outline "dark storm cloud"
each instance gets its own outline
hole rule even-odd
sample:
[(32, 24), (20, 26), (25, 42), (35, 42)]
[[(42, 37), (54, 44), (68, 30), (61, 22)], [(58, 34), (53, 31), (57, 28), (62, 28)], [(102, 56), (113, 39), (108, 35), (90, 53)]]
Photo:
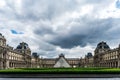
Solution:
[(38, 35), (53, 34), (54, 34), (54, 33), (50, 25), (46, 24), (40, 24), (38, 27), (37, 26), (33, 32)]
[[(72, 48), (76, 46), (80, 46), (83, 47), (87, 45), (88, 43), (91, 44), (96, 43), (100, 41), (104, 41), (104, 40), (106, 41), (110, 39), (113, 39), (115, 36), (116, 35), (119, 33), (120, 33), (120, 32), (112, 34), (114, 33), (111, 34), (109, 31), (111, 29), (115, 26), (114, 23), (115, 22), (119, 21), (120, 19), (114, 19), (110, 18), (106, 19), (96, 19), (94, 20), (87, 18), (83, 20), (86, 20), (82, 22), (84, 22), (84, 25), (80, 26), (82, 25), (73, 25), (73, 26), (69, 32), (68, 33), (69, 35), (60, 34), (63, 36), (58, 36), (60, 35), (53, 37), (53, 39), (49, 41), (51, 44), (61, 46), (59, 47), (66, 48)], [(120, 28), (120, 25), (118, 26), (117, 25), (117, 29), (118, 27)], [(120, 24), (118, 23), (120, 22), (116, 23), (116, 24)], [(115, 30), (117, 31), (119, 30)]]
[(59, 47), (66, 48), (73, 48), (74, 46), (78, 46), (79, 45), (83, 47), (86, 46), (86, 42), (85, 44), (84, 41), (83, 37), (87, 37), (84, 35), (75, 35), (73, 36), (67, 36), (63, 38), (61, 37), (54, 38), (54, 40), (50, 41), (51, 44), (61, 46)]
[(39, 44), (39, 48), (37, 49), (47, 51), (52, 52), (50, 51), (55, 51), (55, 46), (51, 45), (47, 43), (41, 42), (42, 43), (37, 43)]

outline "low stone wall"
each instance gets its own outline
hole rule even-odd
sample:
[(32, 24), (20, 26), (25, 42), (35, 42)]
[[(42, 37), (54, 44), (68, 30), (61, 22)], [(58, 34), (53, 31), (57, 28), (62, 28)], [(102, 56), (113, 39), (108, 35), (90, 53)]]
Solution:
[(120, 78), (120, 74), (0, 74), (0, 77), (3, 78)]

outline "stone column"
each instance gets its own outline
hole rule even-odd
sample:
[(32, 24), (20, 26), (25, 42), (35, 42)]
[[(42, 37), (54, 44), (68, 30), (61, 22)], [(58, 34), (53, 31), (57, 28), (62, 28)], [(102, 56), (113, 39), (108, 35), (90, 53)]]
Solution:
[(0, 65), (0, 69), (3, 69), (3, 62), (1, 60)]
[(111, 69), (113, 65), (113, 64), (111, 61)]
[(7, 60), (6, 63), (6, 69), (10, 68), (9, 67), (9, 60)]
[(116, 69), (118, 66), (118, 62), (116, 62)]
[(112, 62), (110, 62), (110, 69), (112, 66)]
[(109, 61), (108, 65), (109, 64), (107, 67), (111, 67), (111, 63)]
[(116, 65), (117, 65), (115, 61), (115, 67), (116, 69)]
[(117, 59), (118, 57), (117, 61), (118, 59), (118, 63), (117, 68), (120, 68), (120, 45), (119, 45), (118, 49), (117, 53), (118, 51)]
[(118, 57), (118, 66), (116, 67), (120, 68), (120, 59)]

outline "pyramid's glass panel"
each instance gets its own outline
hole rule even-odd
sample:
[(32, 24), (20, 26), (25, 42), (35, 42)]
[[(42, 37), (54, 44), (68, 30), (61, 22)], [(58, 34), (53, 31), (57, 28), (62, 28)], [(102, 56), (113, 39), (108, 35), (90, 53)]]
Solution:
[(54, 66), (55, 67), (71, 67), (66, 60), (62, 57), (61, 56)]

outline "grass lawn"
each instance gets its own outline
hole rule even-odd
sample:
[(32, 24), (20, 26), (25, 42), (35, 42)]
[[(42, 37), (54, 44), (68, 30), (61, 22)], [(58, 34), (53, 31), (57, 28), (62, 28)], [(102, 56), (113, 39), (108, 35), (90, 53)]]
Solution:
[(77, 74), (120, 74), (120, 68), (19, 68), (17, 69), (12, 69), (0, 70), (0, 73), (8, 73), (6, 74), (11, 73), (11, 74), (14, 73), (12, 74), (17, 73), (23, 73), (21, 74), (26, 73), (31, 73), (29, 74), (33, 73), (36, 74), (34, 73), (48, 74), (74, 74), (72, 73)]

